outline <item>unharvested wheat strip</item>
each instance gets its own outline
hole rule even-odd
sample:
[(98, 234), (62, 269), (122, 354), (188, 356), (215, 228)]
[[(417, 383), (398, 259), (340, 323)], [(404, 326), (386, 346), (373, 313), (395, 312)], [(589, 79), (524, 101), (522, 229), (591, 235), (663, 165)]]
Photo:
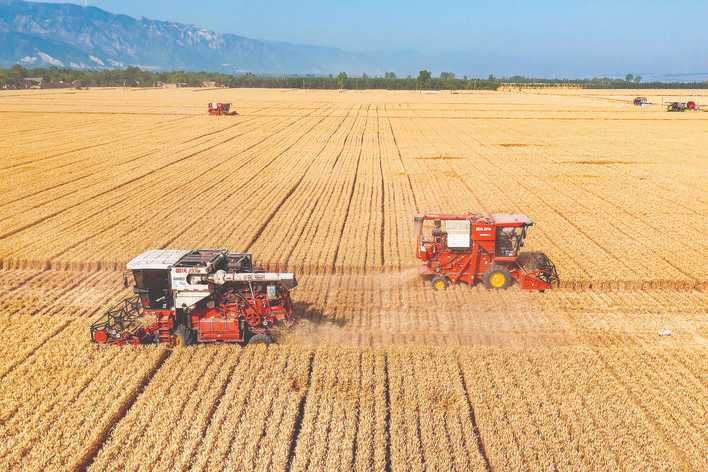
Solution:
[[(321, 251), (314, 251), (313, 247), (328, 247), (328, 252), (333, 252), (334, 248), (329, 247), (335, 243), (332, 235), (338, 234), (329, 227), (337, 212), (343, 211), (339, 205), (329, 206), (330, 199), (341, 199), (342, 177), (337, 177), (342, 171), (344, 155), (358, 135), (357, 127), (362, 127), (364, 120), (357, 111), (355, 116), (347, 115), (336, 127), (334, 132), (317, 154), (318, 158), (302, 177), (302, 182), (294, 191), (291, 197), (285, 201), (274, 217), (270, 226), (288, 228), (296, 216), (304, 212), (307, 216), (299, 230), (300, 238), (290, 240), (295, 244), (290, 250), (286, 263), (291, 267), (304, 269), (321, 267), (316, 257)], [(333, 177), (322, 183), (318, 176), (330, 171)], [(329, 244), (323, 246), (311, 241), (327, 237)], [(252, 248), (267, 247), (254, 244)], [(274, 236), (274, 242), (281, 239)]]
[[(239, 366), (232, 376), (232, 382), (228, 385), (213, 414), (213, 419), (196, 450), (192, 467), (198, 470), (223, 468), (225, 464), (237, 470), (253, 470), (255, 464), (269, 464), (268, 471), (272, 466), (282, 471), (287, 463), (289, 443), (297, 413), (297, 406), (306, 388), (309, 351), (281, 348), (247, 350), (244, 355), (252, 359), (243, 368)], [(260, 369), (264, 364), (274, 367), (266, 371)], [(253, 431), (254, 425), (261, 429), (260, 435)], [(234, 383), (235, 378), (243, 379)]]
[[(159, 200), (160, 198), (164, 199), (164, 192), (158, 182), (160, 180), (164, 181), (164, 177), (160, 177), (159, 175), (154, 175), (156, 176), (150, 177), (150, 180), (155, 180), (155, 185), (149, 187), (147, 188), (151, 188), (156, 200)], [(80, 231), (84, 233), (87, 231), (96, 231), (91, 228), (83, 226), (78, 226), (74, 225), (75, 233)], [(185, 194), (180, 192), (173, 194), (173, 198), (179, 199), (179, 198), (183, 199), (190, 195), (189, 193)], [(120, 197), (120, 194), (116, 195), (123, 200), (117, 200), (122, 207), (128, 204), (124, 197)], [(129, 218), (132, 214), (134, 220), (135, 211), (133, 210), (126, 213), (126, 217)], [(99, 200), (95, 202), (90, 202), (90, 205), (96, 207), (102, 202)], [(71, 239), (81, 241), (82, 237), (77, 234)], [(88, 209), (84, 206), (81, 210), (85, 211)], [(115, 234), (115, 230), (113, 230), (108, 234)], [(70, 213), (75, 211), (79, 211), (77, 207), (77, 210), (75, 210), (66, 215), (68, 217)], [(38, 231), (41, 229), (39, 227), (34, 231)], [(35, 243), (41, 248), (40, 243)], [(81, 254), (85, 253), (84, 249)], [(72, 221), (68, 219), (64, 221)], [(116, 216), (114, 212), (114, 219)]]
[(242, 356), (242, 360), (233, 372), (229, 383), (213, 415), (211, 423), (207, 428), (191, 466), (195, 470), (220, 470), (232, 446), (236, 429), (242, 423), (242, 419), (246, 413), (249, 397), (253, 396), (258, 380), (258, 371), (262, 368), (264, 359), (262, 350), (246, 350)]
[(383, 186), (382, 191), (384, 198), (382, 205), (385, 216), (383, 223), (384, 237), (383, 242), (384, 246), (383, 251), (384, 265), (386, 269), (397, 270), (414, 263), (414, 256), (405, 250), (413, 231), (413, 227), (410, 214), (416, 211), (414, 199), (406, 170), (398, 155), (389, 124), (389, 120), (377, 106), (377, 135), (379, 147), (379, 161)]
[[(246, 237), (257, 238), (259, 229), (267, 226), (270, 217), (277, 209), (277, 205), (287, 197), (288, 186), (274, 182), (273, 175), (280, 175), (283, 180), (297, 182), (301, 167), (314, 157), (307, 151), (309, 145), (316, 137), (315, 131), (328, 122), (327, 116), (323, 117), (308, 117), (307, 121), (300, 124), (302, 128), (299, 133), (287, 133), (281, 143), (270, 143), (266, 152), (256, 149), (243, 156), (245, 162), (250, 163), (248, 168), (235, 170), (232, 177), (228, 179), (229, 190), (224, 193), (224, 200), (212, 208), (206, 208), (205, 213), (213, 222), (213, 228), (208, 224), (200, 224), (191, 239), (182, 238), (184, 244), (203, 244), (203, 240), (228, 240), (235, 237), (240, 240), (237, 247), (247, 247)], [(251, 225), (243, 226), (242, 221), (252, 221)]]
[[(572, 446), (572, 437), (567, 424), (561, 416), (564, 412), (564, 408), (552, 401), (553, 394), (546, 390), (540, 378), (546, 374), (545, 370), (549, 368), (544, 351), (538, 355), (534, 352), (532, 356), (514, 356), (516, 368), (510, 370), (514, 379), (521, 387), (524, 397), (534, 399), (530, 401), (534, 406), (531, 412), (530, 419), (537, 424), (545, 446), (552, 456), (553, 464), (556, 469), (569, 470), (575, 470), (583, 464), (578, 450)], [(539, 398), (537, 407), (535, 397)], [(565, 375), (559, 372), (555, 375)], [(595, 444), (589, 444), (590, 448)]]
[(380, 351), (363, 351), (362, 356), (362, 390), (360, 395), (359, 414), (359, 423), (356, 438), (356, 454), (354, 458), (354, 469), (360, 472), (382, 470), (386, 469), (387, 429), (388, 425), (386, 423), (387, 408), (385, 394), (386, 389), (384, 372), (384, 353)]
[(161, 415), (165, 413), (158, 406), (171, 409), (177, 407), (198, 382), (198, 377), (193, 377), (186, 381), (180, 381), (184, 378), (183, 370), (179, 366), (192, 364), (198, 356), (200, 350), (193, 349), (177, 353), (172, 355), (153, 378), (145, 391), (140, 395), (126, 415), (118, 424), (91, 464), (91, 470), (103, 470), (114, 467), (126, 468), (135, 456), (123, 454), (127, 447), (136, 446), (135, 441), (156, 440), (161, 439), (160, 435), (149, 435), (152, 426), (159, 427)]
[(377, 132), (378, 128), (376, 110), (369, 107), (367, 111), (367, 119), (360, 144), (361, 148), (354, 171), (354, 177), (346, 206), (345, 219), (338, 251), (333, 264), (335, 272), (348, 273), (356, 273), (380, 270), (382, 261), (381, 230), (383, 215), (381, 211), (381, 191), (382, 183), (380, 175)]
[(312, 467), (323, 467), (330, 446), (337, 447), (329, 441), (329, 432), (332, 425), (332, 414), (335, 408), (333, 395), (327, 387), (336, 385), (340, 369), (332, 370), (325, 368), (328, 364), (335, 361), (336, 355), (327, 349), (315, 354), (311, 379), (311, 385), (309, 390), (301, 429), (297, 439), (295, 454), (292, 466), (293, 470), (308, 470)]
[[(700, 451), (705, 445), (705, 409), (702, 415), (698, 414), (700, 403), (696, 404), (694, 398), (687, 398), (682, 387), (671, 379), (664, 364), (656, 361), (639, 369), (635, 367), (644, 363), (636, 358), (644, 354), (640, 351), (629, 351), (625, 349), (602, 349), (601, 355), (621, 382), (639, 402), (644, 412), (651, 415), (650, 421), (668, 441), (667, 447), (679, 449), (676, 454), (692, 468), (702, 469), (707, 465), (705, 454)], [(680, 435), (681, 441), (676, 440)]]
[[(218, 400), (221, 390), (229, 380), (230, 374), (237, 363), (241, 350), (240, 346), (230, 346), (223, 349), (211, 350), (216, 352), (203, 352), (195, 360), (194, 365), (199, 379), (193, 390), (184, 396), (186, 403), (180, 408), (171, 411), (165, 408), (160, 411), (164, 414), (152, 424), (153, 428), (152, 433), (159, 433), (169, 446), (165, 449), (156, 444), (149, 448), (151, 452), (134, 466), (137, 468), (146, 466), (152, 470), (169, 470), (176, 467), (178, 458), (186, 456), (188, 458), (196, 453), (194, 441), (199, 440), (201, 435), (195, 438), (194, 433), (198, 433), (201, 427), (206, 428), (209, 414), (212, 405)], [(139, 446), (146, 447), (144, 441)]]
[[(334, 470), (372, 470), (375, 466), (374, 448), (382, 447), (380, 434), (376, 434), (376, 430), (380, 431), (385, 427), (382, 416), (375, 416), (375, 408), (382, 408), (380, 396), (376, 399), (373, 384), (366, 387), (363, 383), (362, 372), (374, 373), (371, 354), (350, 349), (319, 351), (315, 357), (315, 362), (303, 420), (303, 424), (296, 448), (293, 466), (293, 470), (323, 469)], [(370, 383), (376, 382), (371, 378)]]
[[(299, 173), (294, 178), (294, 183), (288, 186), (289, 193), (287, 198), (272, 216), (271, 223), (266, 226), (256, 240), (252, 240), (248, 243), (254, 252), (264, 252), (275, 240), (280, 242), (280, 258), (275, 262), (294, 270), (302, 270), (304, 261), (296, 262), (292, 261), (292, 255), (298, 245), (313, 236), (310, 226), (314, 212), (323, 196), (331, 197), (331, 192), (325, 192), (326, 186), (321, 184), (317, 176), (327, 171), (336, 157), (341, 152), (356, 121), (351, 115), (354, 111), (350, 109), (342, 116), (331, 119), (327, 131), (322, 134), (308, 159), (294, 169)], [(296, 212), (300, 216), (296, 218), (292, 217)]]
[(243, 468), (247, 470), (253, 468), (260, 471), (279, 470), (286, 470), (289, 466), (289, 455), (295, 442), (295, 436), (300, 425), (295, 423), (298, 419), (300, 405), (304, 403), (304, 397), (309, 391), (308, 379), (314, 355), (309, 349), (296, 348), (286, 351), (289, 358), (287, 366), (288, 372), (282, 374), (282, 382), (279, 382), (279, 390), (278, 397), (274, 399), (276, 410), (272, 420), (265, 425), (264, 434), (259, 445), (259, 453), (251, 464), (246, 463)]
[[(2, 381), (14, 392), (19, 393), (28, 388), (36, 392), (40, 403), (26, 404), (26, 399), (21, 400), (22, 405), (15, 403), (21, 399), (5, 398), (2, 407), (3, 411), (19, 406), (13, 418), (23, 418), (21, 429), (16, 431), (11, 423), (4, 423), (0, 434), (6, 438), (3, 442), (9, 449), (2, 451), (1, 463), (8, 467), (18, 466), (20, 461), (25, 464), (34, 464), (38, 467), (56, 467), (67, 462), (70, 458), (81, 454), (120, 406), (122, 400), (128, 397), (139, 381), (159, 360), (161, 353), (157, 350), (134, 350), (117, 353), (106, 350), (97, 351), (88, 349), (79, 339), (85, 339), (85, 324), (79, 323), (42, 346), (33, 356), (35, 366), (43, 365), (44, 369), (38, 371), (32, 365), (25, 365), (13, 371)], [(113, 375), (113, 382), (106, 382), (101, 379), (110, 371)], [(56, 399), (45, 407), (42, 403), (46, 397)], [(53, 424), (63, 424), (67, 429), (48, 428)], [(42, 414), (41, 419), (30, 413), (29, 409)], [(63, 361), (60, 353), (68, 348), (67, 356)], [(77, 378), (76, 382), (67, 383), (66, 378)], [(122, 375), (115, 374), (118, 366)], [(43, 441), (36, 441), (41, 436)]]
[[(126, 185), (133, 186), (142, 179), (162, 170), (168, 169), (172, 171), (186, 164), (190, 164), (189, 159), (194, 160), (198, 153), (194, 151), (180, 154), (167, 153), (159, 155), (155, 158), (147, 159), (143, 166), (136, 167), (134, 171), (116, 176), (114, 175), (112, 179), (101, 182), (97, 188), (87, 187), (77, 194), (71, 194), (61, 200), (61, 204), (54, 202), (39, 207), (33, 211), (25, 211), (21, 216), (5, 220), (6, 233), (13, 228), (12, 223), (18, 226), (38, 219), (43, 216), (51, 215), (58, 210), (69, 208), (74, 205), (87, 201), (87, 197), (94, 195), (110, 195)], [(225, 139), (221, 139), (211, 146), (215, 147), (224, 143)], [(259, 129), (254, 126), (254, 130)]]
[[(268, 372), (260, 372), (255, 396), (250, 397), (247, 407), (246, 415), (242, 420), (230, 449), (230, 454), (225, 460), (226, 467), (243, 471), (253, 470), (255, 464), (261, 461), (272, 461), (275, 467), (283, 468), (287, 460), (287, 455), (290, 438), (280, 433), (279, 428), (272, 427), (284, 420), (285, 424), (280, 425), (287, 431), (291, 431), (295, 416), (281, 417), (287, 408), (291, 414), (295, 411), (288, 407), (296, 403), (303, 388), (309, 366), (308, 353), (282, 349), (273, 349), (265, 353), (265, 362), (272, 367)], [(283, 443), (275, 444), (273, 439), (280, 439)]]
[(496, 356), (493, 351), (476, 349), (467, 351), (461, 351), (460, 360), (463, 376), (468, 387), (469, 400), (473, 407), (480, 433), (492, 468), (502, 470), (512, 469), (529, 470), (531, 464), (526, 460), (521, 443), (523, 439), (511, 422), (510, 418), (500, 400), (502, 392), (489, 373), (488, 363), (495, 362)]
[(589, 368), (595, 369), (597, 375), (587, 384), (584, 393), (584, 398), (587, 404), (594, 406), (600, 427), (604, 432), (610, 447), (614, 452), (621, 467), (639, 467), (643, 464), (651, 464), (652, 468), (665, 469), (677, 463), (677, 459), (671, 451), (646, 421), (641, 412), (633, 404), (623, 387), (615, 381), (599, 359), (588, 358)]
[(469, 412), (463, 389), (459, 382), (459, 377), (452, 377), (433, 366), (453, 361), (450, 353), (435, 354), (431, 351), (404, 350), (389, 357), (389, 374), (391, 378), (391, 420), (392, 464), (394, 468), (432, 468), (442, 470), (485, 470), (484, 462), (478, 449), (464, 450), (465, 445), (477, 444), (472, 429), (460, 430), (460, 424), (468, 424)]

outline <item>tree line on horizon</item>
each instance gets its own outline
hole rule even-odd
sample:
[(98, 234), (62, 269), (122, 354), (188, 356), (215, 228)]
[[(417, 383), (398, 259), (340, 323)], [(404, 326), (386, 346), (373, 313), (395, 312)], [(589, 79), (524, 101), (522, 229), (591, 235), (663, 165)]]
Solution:
[(223, 87), (330, 89), (356, 90), (362, 89), (415, 90), (496, 90), (502, 85), (516, 84), (521, 85), (539, 84), (548, 85), (568, 85), (599, 89), (630, 88), (673, 88), (677, 89), (708, 88), (708, 82), (642, 82), (641, 77), (628, 74), (625, 78), (559, 79), (543, 79), (518, 76), (499, 78), (491, 75), (484, 79), (480, 78), (458, 77), (453, 72), (442, 72), (435, 78), (429, 70), (421, 70), (417, 76), (398, 77), (394, 72), (388, 72), (381, 76), (350, 76), (344, 72), (334, 75), (321, 76), (309, 75), (272, 75), (248, 73), (230, 74), (211, 72), (188, 72), (184, 71), (156, 72), (144, 70), (137, 67), (128, 67), (124, 69), (96, 70), (81, 70), (52, 67), (27, 69), (17, 64), (9, 68), (0, 68), (0, 88), (23, 88), (25, 77), (41, 78), (50, 86), (76, 86), (87, 87), (108, 86), (153, 87), (163, 84), (180, 84), (192, 87), (198, 87), (208, 83)]

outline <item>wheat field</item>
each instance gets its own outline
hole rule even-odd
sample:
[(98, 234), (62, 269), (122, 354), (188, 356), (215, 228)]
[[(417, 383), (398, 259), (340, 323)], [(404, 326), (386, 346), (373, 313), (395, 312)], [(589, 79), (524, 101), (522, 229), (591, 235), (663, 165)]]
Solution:
[[(216, 89), (94, 89), (0, 91), (0, 467), (4, 470), (340, 470), (375, 471), (442, 470), (705, 470), (708, 466), (708, 360), (708, 273), (707, 180), (708, 115), (701, 113), (665, 114), (661, 101), (708, 101), (702, 91), (592, 91), (557, 89), (470, 93)], [(216, 247), (252, 251), (261, 265), (296, 271), (301, 285), (293, 294), (300, 323), (271, 347), (199, 346), (178, 350), (154, 347), (116, 349), (90, 345), (87, 327), (108, 308), (131, 293), (122, 288), (122, 271), (127, 260), (146, 249)], [(561, 273), (561, 287), (542, 294), (511, 289), (499, 292), (462, 286), (435, 293), (417, 277), (412, 218), (415, 213), (475, 211), (525, 213), (535, 221), (526, 249), (546, 251)], [(207, 117), (206, 103), (230, 100), (241, 115), (234, 117)], [(638, 109), (630, 104), (637, 94), (658, 105)]]

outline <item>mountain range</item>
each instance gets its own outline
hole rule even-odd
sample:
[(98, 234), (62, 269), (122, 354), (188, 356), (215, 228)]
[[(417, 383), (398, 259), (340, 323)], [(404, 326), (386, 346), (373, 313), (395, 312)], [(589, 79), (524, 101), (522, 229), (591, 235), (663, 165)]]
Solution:
[(233, 34), (223, 34), (192, 25), (113, 14), (98, 8), (66, 4), (28, 2), (17, 0), (0, 0), (0, 66), (18, 64), (28, 67), (45, 67), (50, 66), (91, 69), (118, 68), (136, 66), (149, 70), (203, 70), (233, 73), (246, 72), (281, 74), (326, 74), (344, 71), (354, 74), (379, 70), (374, 60), (364, 55), (347, 52), (339, 49), (251, 39)]

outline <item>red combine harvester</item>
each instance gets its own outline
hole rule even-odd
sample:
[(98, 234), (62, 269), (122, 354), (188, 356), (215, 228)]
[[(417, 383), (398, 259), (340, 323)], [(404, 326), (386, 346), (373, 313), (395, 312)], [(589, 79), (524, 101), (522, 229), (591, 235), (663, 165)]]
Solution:
[(473, 285), (481, 281), (488, 289), (506, 289), (516, 280), (522, 289), (544, 291), (560, 281), (555, 267), (545, 254), (538, 252), (519, 253), (533, 223), (527, 216), (498, 214), (487, 215), (468, 213), (461, 215), (447, 215), (443, 214), (419, 215), (415, 217), (417, 240), (416, 257), (424, 262), (419, 271), (422, 276), (430, 278), (433, 289), (440, 290), (445, 289), (451, 284), (462, 282)]
[(208, 111), (209, 115), (218, 116), (232, 116), (239, 114), (235, 111), (231, 111), (231, 103), (208, 103)]
[[(273, 342), (272, 329), (281, 325), (289, 328), (295, 323), (290, 291), (298, 286), (294, 273), (266, 272), (253, 267), (251, 253), (231, 253), (222, 249), (201, 249), (192, 251), (172, 250), (150, 250), (134, 258), (127, 266), (133, 277), (135, 297), (127, 299), (90, 327), (91, 340), (98, 344), (131, 345), (150, 344), (189, 345), (195, 343), (223, 342), (248, 344)], [(128, 285), (127, 273), (124, 282)]]

